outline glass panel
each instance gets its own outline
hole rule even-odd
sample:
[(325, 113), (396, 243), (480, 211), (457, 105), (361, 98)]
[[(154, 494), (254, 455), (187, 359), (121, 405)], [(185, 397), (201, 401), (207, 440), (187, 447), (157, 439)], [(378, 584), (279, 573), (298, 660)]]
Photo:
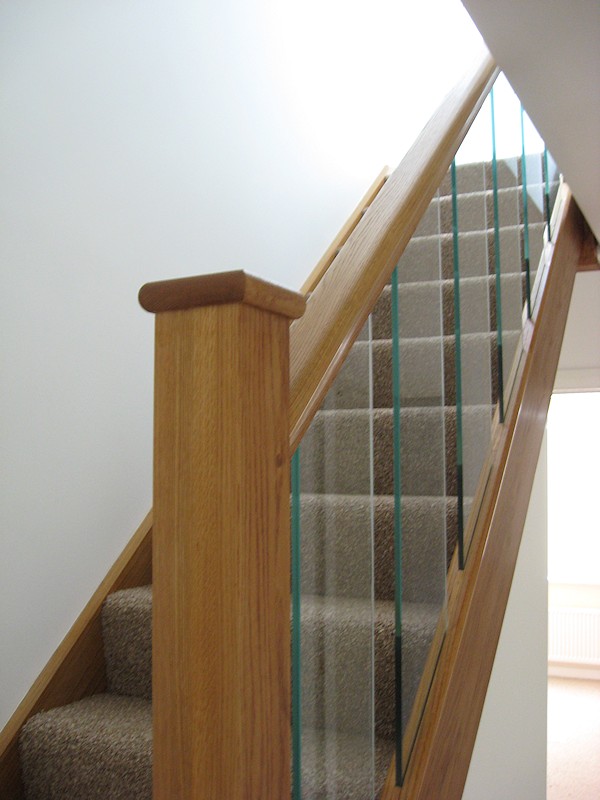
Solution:
[[(372, 416), (372, 344), (368, 325), (362, 339), (357, 342), (300, 446), (295, 530), (300, 531), (299, 554), (295, 551), (293, 576), (301, 591), (294, 596), (294, 632), (300, 631), (300, 653), (295, 651), (296, 674), (294, 727), (294, 799), (363, 797), (374, 798), (377, 782), (382, 782), (386, 774), (375, 774), (375, 690), (378, 704), (393, 715), (394, 699), (388, 687), (393, 684), (393, 602), (376, 600), (373, 592), (374, 534), (373, 477), (373, 438), (377, 447), (391, 429), (391, 420)], [(388, 769), (391, 753), (391, 742), (378, 742), (379, 761)]]
[(504, 77), (486, 102), (461, 148), (452, 169), (429, 206), (370, 319), (304, 439), (293, 461), (293, 632), (294, 798), (337, 798), (378, 796), (395, 749), (398, 783), (402, 785), (446, 628), (446, 572), (458, 540), (460, 567), (464, 564), (486, 480), (494, 405), (499, 401), (502, 422), (515, 354), (521, 352), (523, 310), (542, 249), (541, 231), (555, 182), (552, 162)]
[(442, 323), (441, 222), (444, 199), (436, 195), (397, 267), (397, 278), (393, 279), (390, 306), (392, 338), (395, 431), (394, 439), (400, 458), (395, 483), (385, 487), (386, 493), (394, 491), (401, 501), (396, 520), (395, 582), (396, 612), (397, 783), (401, 783), (409, 760), (445, 629), (447, 549), (446, 520), (449, 505), (446, 497), (445, 418), (454, 430), (455, 415), (444, 407), (444, 343)]
[[(490, 103), (489, 97), (459, 151), (451, 171), (453, 215), (453, 266), (456, 404), (457, 426), (457, 496), (458, 502), (459, 568), (464, 567), (470, 544), (473, 521), (469, 525), (469, 517), (475, 499), (480, 491), (480, 484), (490, 445), (493, 403), (492, 392), (492, 353), (495, 342), (490, 323), (490, 299), (494, 292), (495, 279), (489, 272), (488, 261), (489, 193), (485, 190), (492, 154)], [(475, 151), (479, 161), (472, 162)]]
[(521, 155), (522, 151), (520, 109), (520, 103), (503, 75), (496, 81), (491, 98), (492, 104), (493, 131), (492, 192), (491, 203), (494, 221), (493, 253), (496, 276), (496, 322), (498, 334), (499, 358), (499, 381), (505, 392), (500, 396), (501, 422), (509, 399), (512, 382), (511, 374), (517, 350), (520, 346), (525, 298), (525, 277), (523, 253), (521, 242)]
[[(477, 163), (460, 163), (452, 168), (454, 297), (456, 394), (458, 527), (459, 545), (459, 566), (463, 569), (468, 551), (473, 524), (468, 521), (479, 486), (490, 445), (492, 413), (492, 357), (493, 337), (490, 331), (490, 296), (494, 287), (494, 280), (488, 271), (486, 195), (485, 188), (485, 159)], [(489, 121), (489, 109), (484, 108), (483, 112)], [(481, 128), (472, 135), (481, 135)], [(456, 160), (462, 159), (460, 150)], [(483, 141), (491, 142), (486, 136)]]
[(545, 194), (543, 163), (544, 159), (544, 143), (521, 106), (522, 166), (523, 244), (526, 274), (527, 302), (527, 313), (531, 318), (531, 305), (536, 276), (543, 249)]
[(300, 474), (300, 448), (292, 455), (291, 468), (291, 582), (292, 608), (291, 622), (292, 662), (292, 800), (299, 800), (302, 796), (302, 714), (301, 669), (301, 515)]
[(560, 183), (560, 174), (556, 163), (546, 147), (544, 153), (545, 198), (546, 216), (546, 221), (548, 228), (548, 239), (551, 240), (553, 234), (551, 222), (552, 213), (556, 200)]

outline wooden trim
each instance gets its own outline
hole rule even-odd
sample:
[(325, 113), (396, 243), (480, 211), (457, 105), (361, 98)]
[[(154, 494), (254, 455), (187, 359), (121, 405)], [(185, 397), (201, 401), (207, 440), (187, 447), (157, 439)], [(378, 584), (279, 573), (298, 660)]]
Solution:
[(296, 318), (304, 314), (305, 304), (304, 298), (297, 293), (272, 284), (248, 274), (241, 270), (154, 282), (144, 285), (139, 292), (139, 302), (145, 310), (155, 313), (188, 309), (219, 304), (242, 303), (290, 318)]
[(400, 789), (394, 786), (394, 769), (392, 765), (381, 800), (429, 800), (435, 798), (461, 800), (508, 598), (539, 453), (581, 246), (581, 215), (567, 189), (567, 194), (552, 250), (551, 263), (526, 358), (522, 360), (518, 385), (504, 425), (500, 426), (492, 460), (492, 469), (465, 571), (452, 573), (448, 601), (449, 626), (404, 787)]
[(418, 224), (496, 76), (497, 70), (489, 53), (452, 91), (431, 119), (398, 168), (392, 173), (308, 300), (305, 315), (291, 325), (290, 353), (291, 373), (291, 428), (290, 439), (292, 451), (296, 448), (339, 370)]
[(36, 713), (63, 705), (104, 690), (106, 685), (105, 666), (100, 616), (103, 603), (107, 595), (117, 590), (147, 584), (152, 581), (151, 538), (153, 513), (149, 513), (111, 569), (13, 715), (0, 734), (0, 794), (3, 800), (24, 800), (21, 778), (18, 748), (18, 739), (21, 728), (30, 717)]
[(600, 252), (599, 245), (587, 221), (584, 218), (583, 223), (584, 228), (583, 239), (583, 243), (578, 268), (579, 271), (590, 271), (600, 269), (600, 260), (599, 262)]
[(289, 389), (289, 319), (238, 302), (158, 314), (156, 319), (153, 583), (153, 788), (155, 800), (186, 800), (203, 797), (254, 800), (290, 797), (290, 516)]
[(390, 168), (385, 166), (371, 185), (361, 200), (302, 286), (300, 292), (304, 295), (311, 293), (319, 282), (326, 271), (334, 260), (356, 226), (389, 176)]

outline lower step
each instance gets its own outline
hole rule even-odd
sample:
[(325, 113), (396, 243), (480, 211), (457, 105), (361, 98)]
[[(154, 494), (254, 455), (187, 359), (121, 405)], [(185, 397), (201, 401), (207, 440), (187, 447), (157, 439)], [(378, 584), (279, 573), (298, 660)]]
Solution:
[[(67, 706), (39, 714), (30, 720), (23, 731), (21, 739), (21, 761), (27, 800), (152, 800), (152, 735), (151, 704), (141, 699), (104, 694), (90, 697)], [(385, 779), (393, 751), (393, 744), (390, 740), (372, 739), (372, 733), (364, 736), (329, 732), (317, 729), (305, 729), (302, 746), (302, 797), (311, 800), (325, 800), (334, 796), (352, 800), (369, 800), (376, 795)]]
[(27, 800), (55, 800), (59, 798), (81, 800), (152, 800), (152, 717), (151, 704), (144, 699), (105, 694), (100, 694), (32, 717), (23, 729), (20, 741), (21, 765)]

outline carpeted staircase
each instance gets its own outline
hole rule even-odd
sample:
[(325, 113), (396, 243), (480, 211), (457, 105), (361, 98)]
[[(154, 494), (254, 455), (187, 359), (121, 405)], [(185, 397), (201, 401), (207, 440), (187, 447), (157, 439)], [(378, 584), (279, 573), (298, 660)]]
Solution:
[[(343, 797), (347, 800), (368, 800), (378, 791), (389, 765), (395, 737), (393, 495), (390, 286), (377, 303), (371, 322), (373, 412), (369, 410), (370, 384), (368, 331), (358, 341), (301, 446), (303, 697), (303, 798)], [(444, 600), (446, 566), (456, 544), (457, 516), (455, 454), (456, 432), (451, 198), (446, 178), (399, 264), (402, 476), (403, 580), (403, 725), (407, 719)], [(108, 800), (150, 800), (152, 794), (151, 651), (151, 586), (113, 593), (105, 603), (102, 619), (109, 692), (34, 716), (21, 731), (20, 752), (27, 800)], [(461, 194), (459, 199), (464, 345), (464, 358), (491, 363), (492, 383), (497, 380), (494, 326), (495, 298), (490, 164), (459, 167)], [(501, 230), (502, 247), (513, 248), (519, 242), (520, 196), (516, 164), (499, 164), (500, 197), (514, 220)], [(463, 411), (473, 438), (485, 438), (492, 412), (489, 392), (478, 397), (476, 387)], [(374, 701), (352, 689), (365, 680), (355, 648), (368, 649), (374, 622)], [(375, 710), (375, 786), (359, 767), (365, 756), (365, 723)], [(363, 537), (371, 516), (369, 461), (363, 451), (372, 425), (374, 437), (374, 550)], [(537, 243), (530, 263), (537, 265), (542, 238), (542, 217), (529, 209), (531, 244)], [(502, 279), (522, 296), (521, 259), (518, 249), (513, 272)], [(515, 347), (519, 333), (504, 330), (504, 351)], [(372, 556), (375, 603), (370, 598)], [(466, 502), (475, 489), (465, 483)]]

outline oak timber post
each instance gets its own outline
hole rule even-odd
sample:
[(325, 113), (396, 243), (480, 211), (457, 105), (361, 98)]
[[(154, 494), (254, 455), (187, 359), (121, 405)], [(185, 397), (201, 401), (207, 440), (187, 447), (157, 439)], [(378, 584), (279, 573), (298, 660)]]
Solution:
[(304, 312), (304, 298), (239, 272), (147, 284), (139, 293), (142, 306), (156, 314), (153, 573), (153, 654), (154, 800), (279, 800), (290, 795), (290, 700), (289, 321)]

